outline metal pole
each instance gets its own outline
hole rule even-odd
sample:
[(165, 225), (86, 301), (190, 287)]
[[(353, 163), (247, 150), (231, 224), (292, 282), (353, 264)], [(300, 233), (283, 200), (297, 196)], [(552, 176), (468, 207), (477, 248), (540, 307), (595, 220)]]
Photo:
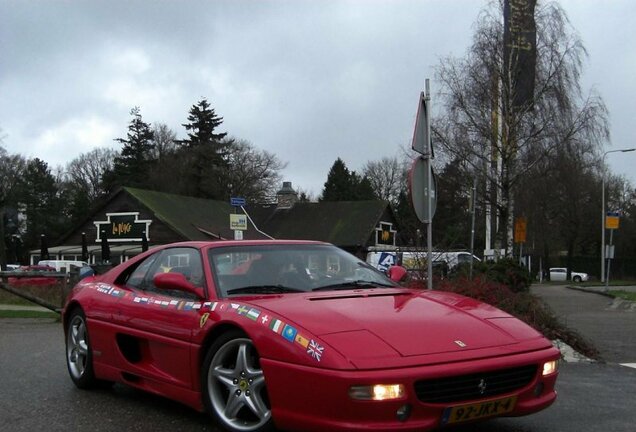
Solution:
[(433, 180), (432, 177), (431, 161), (432, 157), (432, 152), (430, 134), (430, 114), (431, 110), (430, 99), (430, 94), (429, 79), (425, 79), (425, 98), (427, 102), (428, 111), (426, 117), (426, 122), (427, 136), (430, 138), (426, 144), (427, 152), (427, 157), (429, 160), (429, 169), (427, 174), (428, 178), (428, 186), (427, 197), (428, 203), (427, 210), (428, 214), (427, 217), (428, 221), (427, 226), (427, 289), (432, 290), (433, 271), (432, 258), (432, 198), (431, 193)]
[(612, 256), (612, 252), (613, 238), (613, 234), (614, 230), (612, 228), (610, 231), (610, 243), (608, 253), (607, 273), (607, 277), (605, 279), (605, 291), (607, 291), (610, 277), (610, 271)]
[(606, 173), (605, 162), (605, 157), (610, 153), (618, 151), (619, 150), (611, 150), (607, 151), (603, 154), (602, 161), (602, 206), (601, 229), (602, 233), (601, 240), (601, 282), (603, 283), (605, 280), (605, 216), (605, 177)]
[(477, 177), (475, 176), (473, 183), (471, 202), (471, 226), (470, 249), (470, 255), (471, 253), (470, 262), (470, 266), (469, 277), (472, 281), (473, 273), (473, 265), (474, 247), (475, 225), (476, 201), (476, 197)]

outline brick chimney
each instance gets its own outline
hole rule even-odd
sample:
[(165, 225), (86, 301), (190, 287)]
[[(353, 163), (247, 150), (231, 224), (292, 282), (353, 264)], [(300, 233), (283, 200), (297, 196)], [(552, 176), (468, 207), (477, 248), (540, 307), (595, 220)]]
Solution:
[(296, 192), (292, 187), (292, 182), (283, 182), (283, 186), (277, 193), (277, 209), (288, 209), (292, 207), (298, 200), (298, 196)]

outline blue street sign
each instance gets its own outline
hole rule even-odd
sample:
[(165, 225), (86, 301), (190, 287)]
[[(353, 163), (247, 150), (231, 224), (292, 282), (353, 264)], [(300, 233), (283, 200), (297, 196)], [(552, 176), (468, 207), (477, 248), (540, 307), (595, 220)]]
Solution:
[(230, 201), (231, 206), (239, 207), (247, 205), (246, 204), (246, 199), (242, 197), (232, 197), (231, 196)]

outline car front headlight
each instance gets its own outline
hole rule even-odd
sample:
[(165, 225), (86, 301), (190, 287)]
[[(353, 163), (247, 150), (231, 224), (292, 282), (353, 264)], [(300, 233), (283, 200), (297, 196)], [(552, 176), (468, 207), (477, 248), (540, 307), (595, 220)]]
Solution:
[(544, 363), (543, 367), (542, 376), (546, 376), (552, 374), (556, 372), (558, 368), (558, 360), (555, 360)]
[(377, 385), (359, 386), (354, 386), (350, 387), (349, 392), (350, 397), (355, 400), (371, 400), (378, 401), (400, 399), (405, 396), (405, 387), (401, 384), (375, 384)]

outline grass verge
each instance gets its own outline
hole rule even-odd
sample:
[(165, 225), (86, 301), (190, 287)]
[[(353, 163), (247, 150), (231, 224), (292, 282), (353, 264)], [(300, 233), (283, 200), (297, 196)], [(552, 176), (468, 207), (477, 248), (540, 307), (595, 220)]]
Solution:
[(636, 302), (636, 293), (634, 292), (629, 292), (621, 290), (609, 290), (608, 294), (614, 297), (620, 298), (626, 300)]

